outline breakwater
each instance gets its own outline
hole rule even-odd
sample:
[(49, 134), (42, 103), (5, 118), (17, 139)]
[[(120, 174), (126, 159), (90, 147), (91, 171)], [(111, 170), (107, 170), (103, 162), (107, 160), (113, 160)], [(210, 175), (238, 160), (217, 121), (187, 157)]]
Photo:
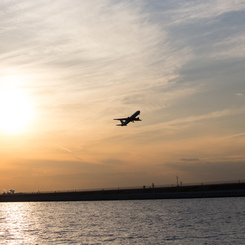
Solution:
[(113, 200), (133, 200), (156, 199), (169, 199), (192, 198), (201, 198), (224, 197), (245, 197), (245, 183), (232, 183), (228, 184), (223, 184), (201, 185), (166, 187), (145, 188), (125, 189), (100, 190), (92, 191), (66, 191), (39, 193), (24, 193), (4, 194), (0, 195), (0, 202), (27, 202), (60, 201), (90, 201)]

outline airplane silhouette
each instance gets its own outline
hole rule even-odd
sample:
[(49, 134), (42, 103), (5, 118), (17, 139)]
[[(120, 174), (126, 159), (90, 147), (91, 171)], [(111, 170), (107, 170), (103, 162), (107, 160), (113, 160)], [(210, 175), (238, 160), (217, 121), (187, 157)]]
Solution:
[(138, 121), (140, 121), (142, 120), (138, 117), (137, 117), (140, 113), (139, 109), (138, 111), (137, 111), (131, 116), (126, 118), (122, 118), (114, 119), (112, 120), (118, 120), (122, 123), (120, 124), (115, 125), (117, 126), (128, 126), (126, 125), (130, 122)]

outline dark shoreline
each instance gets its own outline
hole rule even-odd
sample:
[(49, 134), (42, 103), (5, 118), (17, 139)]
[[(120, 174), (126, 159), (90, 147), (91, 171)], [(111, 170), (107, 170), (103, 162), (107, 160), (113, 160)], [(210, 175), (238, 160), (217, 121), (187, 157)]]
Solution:
[(204, 198), (227, 197), (245, 197), (245, 183), (231, 183), (229, 184), (223, 184), (201, 185), (184, 186), (166, 187), (145, 188), (125, 189), (104, 190), (90, 191), (57, 192), (41, 193), (26, 193), (4, 194), (0, 195), (0, 202), (34, 202), (57, 201), (94, 201), (117, 200), (136, 200), (159, 199), (171, 199), (194, 198)]

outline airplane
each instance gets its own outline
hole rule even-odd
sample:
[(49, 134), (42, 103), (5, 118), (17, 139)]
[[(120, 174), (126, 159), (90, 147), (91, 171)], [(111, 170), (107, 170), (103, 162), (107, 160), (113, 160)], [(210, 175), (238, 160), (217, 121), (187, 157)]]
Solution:
[(122, 118), (114, 119), (112, 120), (120, 120), (121, 124), (117, 124), (116, 126), (127, 126), (127, 125), (129, 122), (140, 121), (142, 120), (138, 117), (137, 117), (140, 113), (139, 109), (138, 111), (137, 111), (131, 116), (126, 118)]

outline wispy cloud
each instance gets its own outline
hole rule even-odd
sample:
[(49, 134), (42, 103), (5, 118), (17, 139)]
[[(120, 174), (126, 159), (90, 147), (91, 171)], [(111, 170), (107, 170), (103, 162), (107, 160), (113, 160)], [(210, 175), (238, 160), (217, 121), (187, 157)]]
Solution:
[[(220, 111), (216, 111), (206, 114), (199, 115), (186, 117), (178, 118), (168, 121), (159, 123), (154, 125), (154, 130), (159, 129), (167, 128), (173, 126), (185, 127), (187, 125), (192, 126), (192, 124), (199, 121), (203, 121), (217, 118), (221, 118), (223, 117), (236, 115), (243, 114), (245, 113), (245, 109), (243, 106), (242, 108), (234, 109), (227, 109)], [(145, 127), (144, 128), (145, 130), (151, 128), (152, 126), (153, 125)]]
[(244, 54), (245, 48), (245, 44), (244, 46), (245, 38), (245, 34), (241, 33), (239, 27), (237, 29), (237, 33), (235, 33), (233, 37), (229, 37), (223, 39), (225, 40), (221, 40), (214, 44), (213, 49), (214, 47), (215, 52), (211, 54), (211, 58), (212, 57), (218, 60), (222, 60), (226, 58), (235, 58), (240, 59), (244, 57), (243, 52)]
[(245, 95), (242, 93), (236, 93), (235, 95), (239, 97), (243, 97)]
[(192, 162), (192, 161), (197, 162), (195, 161), (200, 161), (200, 159), (196, 158), (182, 158), (179, 160), (183, 161)]
[(245, 132), (243, 132), (241, 133), (232, 135), (224, 137), (224, 139), (235, 138), (240, 137), (244, 137), (245, 136)]
[(245, 9), (245, 5), (243, 1), (242, 0), (225, 2), (221, 0), (214, 1), (216, 2), (210, 1), (200, 2), (198, 3), (194, 1), (184, 1), (180, 3), (177, 0), (177, 8), (178, 9), (174, 8), (168, 11), (172, 13), (172, 20), (176, 20), (173, 22), (177, 24), (179, 23), (196, 21), (202, 19), (207, 19), (211, 20), (216, 17), (227, 13), (244, 10)]

